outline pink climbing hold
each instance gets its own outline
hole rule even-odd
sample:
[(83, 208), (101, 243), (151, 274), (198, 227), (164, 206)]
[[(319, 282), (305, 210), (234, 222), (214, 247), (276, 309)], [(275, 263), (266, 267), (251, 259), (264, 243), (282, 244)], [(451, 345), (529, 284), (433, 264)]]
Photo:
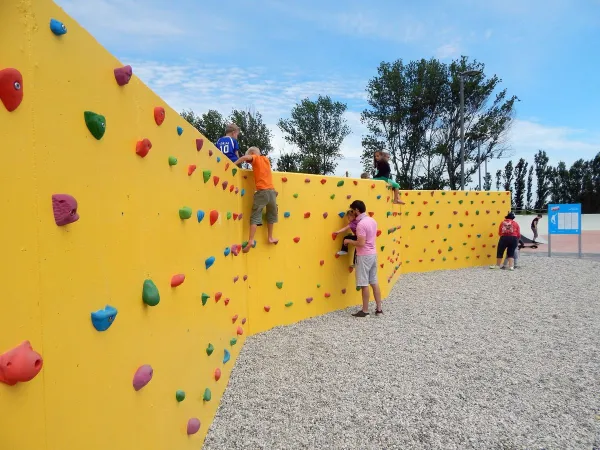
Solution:
[(306, 302), (309, 303), (311, 303), (313, 301), (313, 297), (308, 297), (307, 299), (306, 297)]
[(200, 420), (197, 418), (192, 418), (188, 420), (187, 429), (187, 435), (191, 435), (195, 434), (199, 431), (201, 424)]
[(29, 341), (24, 341), (19, 345), (8, 351), (0, 355), (0, 382), (12, 386), (20, 382), (26, 382), (30, 381), (38, 375), (43, 366), (43, 360), (40, 354), (34, 351)]
[(76, 222), (79, 218), (77, 211), (78, 205), (75, 198), (67, 194), (54, 194), (52, 197), (52, 206), (56, 225), (61, 226)]
[(248, 320), (245, 318), (243, 318), (241, 322), (243, 326), (246, 322)]
[(352, 196), (349, 194), (347, 195), (347, 199), (351, 199)]
[(220, 368), (216, 368), (214, 372), (214, 375), (215, 381), (219, 381), (219, 380), (221, 376), (221, 372)]
[(166, 110), (162, 107), (158, 106), (154, 108), (154, 115), (155, 123), (159, 126), (164, 122), (166, 114), (165, 111)]
[(222, 295), (222, 293), (220, 292), (216, 292), (214, 298), (215, 298), (215, 302), (217, 302), (221, 299)]
[(228, 185), (228, 181), (225, 180), (224, 182), (223, 180), (222, 187), (224, 191), (226, 189)]
[(151, 380), (153, 376), (153, 368), (149, 365), (143, 365), (138, 368), (134, 376), (133, 381), (133, 386), (136, 391), (138, 391), (148, 384)]
[(240, 336), (243, 335), (243, 331), (244, 332), (242, 327), (238, 325), (236, 333)]
[(116, 81), (119, 86), (123, 86), (129, 83), (130, 80), (132, 76), (132, 67), (129, 65), (127, 65), (122, 67), (114, 69), (114, 74)]
[(188, 166), (188, 176), (191, 176), (193, 174), (197, 167), (195, 167), (197, 166), (192, 164)]
[(202, 149), (204, 142), (205, 141), (201, 138), (197, 138), (196, 141), (196, 145), (197, 151), (200, 151)]
[(236, 196), (239, 192), (239, 190), (236, 186), (235, 191)]
[(248, 278), (248, 276), (246, 275), (245, 276), (244, 274), (243, 279), (245, 282)]
[(136, 145), (136, 154), (141, 157), (144, 158), (149, 152), (152, 147), (152, 144), (150, 140), (146, 138), (144, 138), (144, 139), (137, 142)]
[(175, 287), (179, 286), (183, 283), (185, 279), (185, 275), (183, 274), (176, 274), (178, 275), (174, 275), (171, 279), (171, 287)]
[(240, 213), (238, 217), (238, 220), (241, 220), (243, 217), (243, 213)]
[(235, 314), (232, 318), (232, 323), (235, 323), (237, 321), (238, 317), (237, 313), (236, 316)]
[(234, 284), (235, 283), (239, 280), (239, 276), (235, 276), (233, 279)]
[(238, 256), (240, 249), (237, 244), (235, 244), (231, 246), (231, 252), (234, 256)]

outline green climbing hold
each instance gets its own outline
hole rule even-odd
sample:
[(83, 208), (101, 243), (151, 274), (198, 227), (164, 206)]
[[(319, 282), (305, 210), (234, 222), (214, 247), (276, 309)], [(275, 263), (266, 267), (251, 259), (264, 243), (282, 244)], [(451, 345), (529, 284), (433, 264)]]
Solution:
[(84, 118), (88, 129), (93, 136), (98, 140), (102, 138), (105, 133), (106, 127), (106, 121), (104, 116), (90, 111), (84, 111)]
[(293, 196), (294, 198), (298, 198), (298, 193), (294, 193)]
[(209, 170), (204, 170), (203, 173), (203, 177), (204, 183), (207, 183), (209, 180), (211, 176), (211, 171)]
[(436, 204), (439, 204), (440, 203), (438, 199), (436, 202)]
[(339, 182), (338, 180), (337, 187), (340, 187), (344, 185), (344, 180), (340, 180)]
[(206, 349), (206, 352), (209, 357), (213, 352), (214, 350), (214, 346), (210, 343), (209, 343)]
[(467, 260), (470, 259), (470, 256), (467, 256), (466, 258)]
[(209, 388), (206, 388), (203, 395), (203, 401), (210, 401), (212, 397), (211, 394), (211, 392)]
[(330, 200), (331, 198), (332, 200), (335, 198), (335, 194), (333, 194), (330, 196)]
[(476, 215), (479, 215), (479, 210), (476, 210)]
[(497, 202), (494, 200), (491, 202), (494, 204)]
[(392, 214), (393, 213), (389, 211), (386, 213), (386, 217), (390, 217)]
[(210, 297), (208, 294), (204, 293), (202, 293), (201, 297), (203, 306), (206, 305), (207, 301)]
[(282, 289), (283, 286), (283, 282), (276, 282), (276, 285), (278, 289)]
[(159, 292), (155, 284), (150, 279), (146, 279), (143, 284), (143, 288), (142, 297), (144, 303), (150, 306), (156, 306), (160, 301), (160, 297)]
[(235, 176), (237, 172), (237, 168), (233, 168), (232, 171), (232, 175), (233, 175)]
[(236, 344), (237, 342), (237, 338), (231, 338), (230, 341), (230, 345), (232, 346)]
[(459, 226), (462, 227), (464, 226), (463, 223), (459, 223)]
[(244, 248), (248, 245), (248, 241), (243, 241), (242, 244), (242, 248)]
[(472, 204), (474, 204), (474, 201), (472, 200), (469, 202)]
[(411, 201), (411, 205), (414, 205), (415, 202), (413, 201)]
[(385, 246), (381, 246), (380, 249), (383, 253), (383, 250), (384, 252)]
[(411, 230), (413, 230), (417, 227), (415, 225), (412, 225)]
[(192, 213), (192, 209), (189, 207), (183, 207), (179, 209), (179, 215), (180, 219), (185, 220), (189, 219), (191, 217)]
[(168, 160), (169, 166), (173, 166), (177, 164), (178, 162), (177, 158), (173, 156), (169, 156)]
[(442, 192), (442, 196), (445, 196), (446, 194), (446, 192)]
[(184, 391), (182, 390), (177, 390), (176, 393), (176, 398), (177, 402), (180, 402), (184, 400), (186, 395)]
[(360, 291), (361, 289), (360, 285), (359, 287), (358, 285), (356, 288), (356, 291)]
[(447, 238), (443, 238), (443, 241), (446, 242), (447, 240)]
[(445, 261), (446, 261), (446, 257), (443, 257), (442, 260)]
[(409, 213), (407, 210), (405, 213), (405, 216), (408, 216), (409, 214)]
[(463, 200), (459, 200), (458, 203), (461, 204), (463, 203)]
[(481, 234), (477, 234), (477, 238), (481, 238), (482, 235)]
[(287, 307), (291, 307), (293, 304), (293, 302), (288, 302), (284, 305)]
[(232, 213), (228, 211), (226, 215), (227, 220), (231, 219), (232, 215)]
[(453, 247), (451, 246), (449, 247), (448, 248), (449, 253), (450, 252), (453, 251)]
[(429, 214), (431, 217), (434, 213), (434, 211), (430, 211)]
[(452, 228), (452, 224), (448, 224), (448, 227), (449, 229)]
[(468, 244), (465, 242), (464, 241), (462, 245), (465, 246)]
[(320, 288), (322, 286), (319, 284), (317, 284), (317, 288)]

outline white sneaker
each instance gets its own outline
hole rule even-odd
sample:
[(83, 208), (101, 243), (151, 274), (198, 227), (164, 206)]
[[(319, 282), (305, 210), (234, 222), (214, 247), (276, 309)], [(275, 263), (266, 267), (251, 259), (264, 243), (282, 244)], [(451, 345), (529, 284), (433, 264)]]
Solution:
[(497, 265), (490, 265), (490, 267), (488, 268), (493, 269), (498, 269), (501, 267)]
[(509, 267), (508, 270), (510, 271), (514, 271), (514, 267)]
[(347, 255), (348, 252), (344, 251), (338, 251), (337, 254), (339, 256)]

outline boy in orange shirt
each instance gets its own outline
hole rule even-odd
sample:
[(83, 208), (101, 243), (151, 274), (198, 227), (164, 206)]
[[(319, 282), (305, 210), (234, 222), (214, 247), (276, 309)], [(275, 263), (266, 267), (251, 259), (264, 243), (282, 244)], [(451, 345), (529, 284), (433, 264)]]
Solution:
[(273, 230), (274, 224), (278, 222), (278, 207), (276, 201), (277, 194), (274, 188), (270, 163), (268, 157), (260, 155), (260, 150), (256, 147), (250, 147), (244, 156), (240, 157), (235, 163), (238, 166), (245, 162), (251, 163), (254, 175), (256, 190), (254, 194), (253, 204), (250, 222), (250, 227), (248, 243), (243, 249), (244, 254), (249, 252), (254, 242), (254, 236), (257, 230), (257, 226), (262, 225), (262, 211), (266, 206), (266, 214), (269, 244), (278, 244), (278, 239), (273, 238)]

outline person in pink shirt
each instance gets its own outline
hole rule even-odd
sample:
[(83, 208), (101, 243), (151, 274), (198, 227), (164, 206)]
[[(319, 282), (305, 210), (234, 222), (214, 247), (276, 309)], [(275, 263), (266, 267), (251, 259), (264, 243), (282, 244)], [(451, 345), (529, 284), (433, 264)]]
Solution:
[(375, 245), (375, 241), (377, 232), (377, 224), (375, 220), (366, 214), (366, 207), (365, 203), (359, 200), (354, 200), (350, 206), (350, 210), (354, 211), (358, 223), (356, 229), (357, 240), (348, 239), (344, 239), (344, 244), (348, 246), (355, 246), (357, 255), (356, 270), (356, 285), (361, 288), (363, 305), (361, 310), (353, 314), (354, 317), (367, 317), (369, 314), (369, 286), (371, 286), (376, 304), (376, 315), (383, 314), (382, 310), (381, 293), (377, 277), (377, 253)]

